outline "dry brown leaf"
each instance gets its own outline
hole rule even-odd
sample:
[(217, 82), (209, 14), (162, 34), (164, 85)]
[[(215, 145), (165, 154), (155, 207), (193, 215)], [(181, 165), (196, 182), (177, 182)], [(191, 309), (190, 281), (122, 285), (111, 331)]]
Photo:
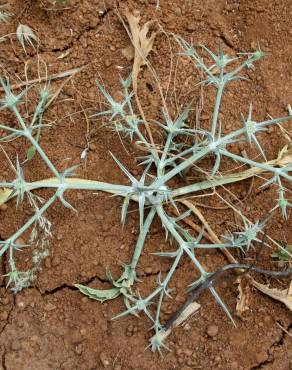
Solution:
[(154, 40), (156, 36), (157, 32), (152, 32), (148, 38), (147, 36), (150, 26), (154, 21), (149, 21), (145, 23), (142, 27), (139, 24), (141, 17), (139, 16), (135, 16), (127, 10), (124, 13), (127, 19), (130, 29), (132, 37), (132, 42), (134, 49), (134, 59), (132, 75), (133, 83), (133, 87), (136, 94), (137, 90), (137, 82), (138, 76), (142, 66), (146, 64), (146, 60), (148, 55), (153, 47)]
[(133, 60), (135, 55), (135, 50), (132, 44), (129, 45), (121, 50), (121, 51), (123, 55), (129, 62)]
[(243, 313), (248, 310), (249, 310), (248, 301), (248, 299), (249, 285), (245, 283), (244, 279), (241, 277), (239, 277), (236, 282), (238, 285), (238, 289), (239, 293), (237, 299), (236, 310), (236, 314), (240, 317), (242, 318)]
[(152, 146), (155, 148), (155, 144), (153, 138), (149, 125), (146, 119), (139, 99), (138, 92), (138, 76), (142, 66), (147, 64), (147, 57), (153, 47), (154, 40), (156, 36), (157, 32), (152, 32), (149, 37), (147, 35), (149, 31), (151, 25), (154, 21), (149, 21), (145, 23), (142, 27), (139, 24), (141, 17), (133, 15), (127, 9), (123, 12), (127, 19), (129, 25), (130, 31), (128, 29), (125, 25), (123, 19), (122, 21), (129, 35), (134, 48), (134, 59), (132, 73), (132, 81), (133, 89), (135, 93), (135, 99), (142, 118), (143, 118), (148, 135)]
[(284, 290), (280, 290), (275, 288), (270, 288), (266, 285), (258, 283), (257, 281), (253, 280), (252, 284), (259, 290), (270, 297), (283, 303), (292, 311), (292, 280), (289, 288)]
[(6, 203), (8, 199), (12, 192), (12, 190), (11, 189), (3, 188), (5, 189), (0, 189), (0, 206)]
[(152, 341), (153, 340), (159, 336), (159, 340), (161, 340), (163, 342), (171, 333), (174, 328), (182, 324), (188, 319), (196, 312), (198, 311), (201, 306), (196, 302), (194, 302), (189, 305), (186, 308), (177, 319), (176, 319), (171, 328), (167, 329), (166, 331), (162, 330), (157, 334), (152, 337)]

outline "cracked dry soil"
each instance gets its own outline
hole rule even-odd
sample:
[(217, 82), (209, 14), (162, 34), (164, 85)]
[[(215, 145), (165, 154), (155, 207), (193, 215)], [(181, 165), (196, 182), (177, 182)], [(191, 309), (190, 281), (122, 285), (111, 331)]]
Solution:
[[(292, 316), (284, 306), (253, 290), (249, 294), (248, 310), (242, 318), (236, 318), (237, 327), (235, 329), (207, 293), (200, 298), (201, 310), (186, 325), (175, 330), (167, 342), (173, 352), (166, 353), (163, 360), (156, 354), (144, 350), (150, 337), (149, 324), (145, 318), (128, 317), (114, 322), (110, 319), (124, 308), (121, 300), (100, 304), (80, 295), (73, 287), (73, 283), (84, 283), (100, 287), (108, 287), (105, 274), (107, 266), (117, 276), (119, 272), (117, 265), (120, 261), (128, 261), (137, 236), (138, 218), (135, 212), (130, 213), (125, 230), (120, 227), (120, 200), (102, 194), (68, 193), (67, 198), (78, 211), (78, 216), (56, 203), (46, 214), (53, 225), (53, 237), (50, 243), (50, 255), (45, 261), (34, 285), (15, 296), (5, 289), (5, 281), (1, 277), (0, 300), (0, 370), (97, 370), (105, 368), (117, 370), (179, 369), (266, 370), (292, 370), (292, 339), (278, 324), (292, 334)], [(256, 117), (284, 115), (287, 104), (292, 102), (292, 43), (292, 11), (290, 0), (271, 1), (267, 0), (160, 0), (160, 8), (156, 10), (156, 0), (143, 1), (71, 0), (65, 10), (59, 10), (47, 0), (10, 0), (11, 10), (15, 15), (11, 22), (0, 26), (0, 35), (15, 32), (18, 23), (27, 24), (36, 31), (41, 41), (38, 53), (31, 48), (26, 55), (13, 37), (1, 43), (0, 63), (1, 75), (9, 76), (11, 82), (15, 83), (24, 78), (24, 68), (27, 61), (27, 73), (29, 80), (38, 76), (38, 57), (46, 63), (49, 75), (81, 66), (86, 67), (67, 83), (56, 101), (46, 113), (45, 119), (53, 126), (41, 137), (41, 144), (60, 169), (78, 163), (84, 144), (88, 117), (99, 109), (100, 96), (94, 81), (100, 77), (115, 98), (119, 97), (119, 73), (126, 77), (131, 69), (131, 63), (121, 51), (129, 45), (129, 39), (114, 10), (127, 7), (141, 11), (142, 22), (155, 18), (166, 31), (176, 33), (197, 44), (203, 43), (212, 49), (221, 43), (230, 54), (253, 49), (258, 41), (270, 55), (256, 66), (256, 71), (248, 71), (249, 82), (227, 91), (222, 110), (227, 127), (237, 123), (239, 110), (245, 111), (252, 98)], [(86, 163), (79, 168), (78, 176), (118, 183), (126, 181), (110, 159), (109, 150), (138, 175), (133, 159), (137, 152), (129, 143), (122, 145), (119, 137), (108, 128), (99, 128), (100, 122), (90, 121), (91, 135), (90, 151)], [(139, 289), (143, 295), (156, 285), (157, 272), (169, 269), (168, 263), (150, 254), (165, 244), (163, 231), (157, 222), (152, 230), (139, 266), (139, 274), (142, 280)], [(164, 34), (158, 34), (150, 59), (161, 80), (162, 87), (166, 90), (171, 67), (171, 51), (176, 52), (173, 41)], [(170, 97), (176, 96), (180, 104), (189, 100), (197, 91), (195, 87), (196, 77), (189, 62), (181, 59), (176, 68), (176, 84), (170, 88)], [(163, 316), (166, 320), (184, 300), (184, 287), (194, 279), (194, 271), (185, 260), (179, 267), (172, 287), (174, 299), (167, 301), (163, 308)], [(144, 69), (139, 78), (139, 90), (142, 106), (151, 118), (160, 118), (158, 91), (148, 70)], [(253, 221), (273, 208), (273, 190), (258, 191), (257, 179), (243, 211)], [(17, 210), (12, 201), (5, 210), (0, 211), (0, 237), (5, 240), (32, 212), (26, 203)], [(222, 234), (234, 220), (232, 212), (224, 210), (203, 209), (205, 216), (218, 235)], [(268, 157), (273, 158), (286, 142), (283, 136), (275, 129), (261, 135), (261, 141)], [(276, 213), (267, 231), (277, 240), (292, 243), (291, 223), (282, 221)], [(25, 175), (30, 179), (45, 178), (49, 173), (37, 156), (25, 166)], [(227, 262), (216, 250), (201, 256), (205, 267), (213, 270)], [(235, 285), (221, 287), (220, 292), (234, 314), (238, 289)], [(4, 147), (13, 159), (18, 152), (22, 161), (25, 156), (26, 143), (20, 141), (8, 144)], [(240, 200), (245, 198), (250, 180), (230, 188)], [(0, 170), (1, 178), (11, 176), (11, 169), (1, 153)], [(24, 268), (29, 265), (30, 253), (27, 249), (17, 256), (19, 266)], [(275, 268), (271, 261), (271, 250), (264, 250), (262, 254), (262, 267)], [(205, 94), (202, 121), (213, 106), (209, 94)], [(213, 337), (207, 334), (210, 325), (215, 325), (217, 334)], [(7, 267), (4, 257), (1, 266), (1, 275), (5, 274)], [(39, 65), (40, 76), (46, 75), (42, 61)], [(57, 89), (62, 81), (53, 81), (52, 88)], [(1, 112), (1, 119), (14, 120)], [(43, 189), (39, 194), (46, 197), (50, 194)], [(254, 155), (252, 149), (243, 147), (249, 154)], [(210, 200), (212, 206), (222, 205)], [(278, 282), (282, 287), (288, 282)], [(28, 111), (33, 111), (29, 102)]]

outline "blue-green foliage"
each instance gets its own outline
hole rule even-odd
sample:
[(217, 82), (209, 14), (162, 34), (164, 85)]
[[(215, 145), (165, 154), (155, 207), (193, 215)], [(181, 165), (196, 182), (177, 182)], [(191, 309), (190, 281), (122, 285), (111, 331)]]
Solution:
[[(164, 298), (171, 295), (169, 284), (183, 256), (188, 256), (201, 276), (193, 285), (201, 284), (212, 272), (204, 269), (197, 255), (197, 249), (224, 248), (239, 248), (243, 251), (251, 248), (265, 228), (266, 221), (260, 221), (253, 224), (243, 219), (243, 230), (223, 237), (224, 242), (220, 244), (205, 244), (203, 240), (203, 230), (197, 237), (193, 237), (179, 222), (191, 214), (188, 212), (176, 218), (169, 215), (167, 204), (177, 207), (175, 194), (179, 194), (179, 189), (170, 189), (169, 180), (181, 175), (183, 171), (193, 165), (199, 166), (199, 161), (206, 156), (215, 157), (215, 162), (208, 175), (215, 176), (219, 174), (222, 161), (226, 157), (238, 162), (262, 169), (272, 175), (263, 186), (272, 185), (277, 188), (278, 196), (274, 209), (279, 208), (284, 218), (288, 218), (288, 208), (292, 206), (286, 196), (289, 192), (283, 184), (284, 181), (291, 182), (291, 163), (279, 168), (263, 162), (258, 162), (233, 154), (229, 149), (230, 145), (244, 140), (255, 145), (265, 160), (265, 154), (257, 137), (258, 132), (264, 131), (271, 125), (287, 121), (291, 116), (259, 122), (252, 120), (252, 104), (248, 109), (247, 117), (241, 115), (243, 127), (226, 135), (222, 135), (222, 125), (219, 114), (225, 87), (231, 82), (244, 79), (241, 73), (244, 69), (253, 67), (254, 63), (265, 55), (261, 50), (231, 58), (220, 49), (217, 55), (202, 45), (203, 50), (212, 61), (209, 66), (195, 48), (180, 38), (182, 54), (192, 59), (195, 65), (205, 76), (203, 84), (213, 86), (217, 92), (210, 129), (192, 129), (193, 125), (188, 125), (190, 106), (186, 106), (177, 117), (171, 118), (166, 108), (162, 109), (163, 121), (152, 123), (161, 130), (165, 139), (160, 152), (149, 142), (144, 129), (145, 122), (136, 115), (132, 102), (131, 78), (121, 79), (123, 94), (121, 102), (115, 101), (100, 83), (96, 83), (105, 100), (108, 108), (98, 113), (96, 117), (107, 116), (112, 129), (133, 140), (139, 141), (148, 152), (142, 159), (140, 165), (145, 168), (141, 177), (137, 178), (113, 155), (113, 160), (131, 183), (126, 186), (96, 182), (88, 184), (79, 179), (69, 181), (77, 167), (70, 168), (62, 174), (51, 161), (35, 138), (33, 130), (37, 129), (39, 139), (39, 132), (47, 127), (40, 122), (45, 105), (50, 95), (49, 90), (42, 93), (34, 115), (30, 122), (21, 115), (18, 106), (27, 89), (16, 96), (12, 91), (8, 82), (0, 79), (5, 95), (0, 101), (0, 110), (9, 109), (18, 120), (19, 127), (14, 129), (3, 123), (0, 128), (7, 131), (8, 135), (0, 140), (9, 140), (24, 136), (46, 164), (54, 177), (54, 181), (46, 180), (42, 183), (42, 187), (51, 187), (55, 189), (54, 195), (39, 207), (35, 206), (37, 212), (15, 234), (5, 241), (0, 241), (0, 256), (9, 251), (9, 263), (8, 284), (14, 284), (16, 292), (28, 285), (31, 272), (18, 272), (14, 262), (13, 253), (28, 245), (20, 245), (16, 241), (24, 232), (35, 225), (44, 225), (42, 218), (45, 212), (56, 200), (60, 200), (65, 207), (73, 208), (64, 198), (64, 193), (69, 189), (81, 189), (105, 191), (123, 198), (121, 217), (122, 224), (126, 226), (126, 219), (129, 203), (134, 200), (139, 206), (140, 232), (131, 262), (124, 265), (124, 272), (120, 278), (114, 279), (109, 270), (108, 277), (114, 288), (102, 291), (78, 285), (78, 289), (91, 298), (102, 301), (122, 295), (127, 309), (116, 317), (120, 317), (130, 314), (145, 313), (152, 323), (156, 335), (152, 340), (150, 345), (153, 351), (167, 348), (162, 339), (163, 326), (160, 320), (160, 312)], [(142, 297), (133, 287), (136, 281), (136, 268), (143, 250), (145, 240), (155, 216), (159, 218), (168, 238), (175, 242), (176, 250), (163, 252), (159, 251), (155, 255), (171, 259), (171, 267), (165, 275), (159, 274), (156, 289), (146, 297)], [(33, 186), (25, 180), (23, 171), (17, 158), (15, 181), (0, 183), (1, 186), (12, 190), (12, 196), (17, 196), (17, 206), (22, 202)], [(210, 291), (214, 298), (232, 321), (231, 313), (213, 286)], [(184, 195), (198, 190), (198, 183), (184, 188)], [(185, 136), (191, 137), (190, 144), (185, 144)], [(209, 188), (215, 187), (214, 183), (210, 181)]]

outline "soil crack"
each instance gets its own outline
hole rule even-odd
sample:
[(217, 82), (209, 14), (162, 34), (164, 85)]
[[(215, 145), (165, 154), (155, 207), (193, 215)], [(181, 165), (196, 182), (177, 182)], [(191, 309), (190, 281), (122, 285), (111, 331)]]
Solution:
[[(79, 290), (74, 285), (66, 284), (68, 283), (64, 283), (52, 289), (51, 290), (47, 289), (44, 291), (41, 290), (38, 286), (32, 287), (30, 288), (32, 289), (36, 288), (41, 295), (41, 296), (52, 295), (60, 291), (67, 289), (74, 291)], [(87, 285), (91, 283), (96, 279), (103, 283), (109, 282), (108, 279), (104, 279), (100, 277), (95, 275), (96, 276), (91, 277), (88, 279), (84, 281), (78, 282), (78, 284), (85, 285)]]
[[(97, 30), (103, 25), (99, 23), (97, 24), (98, 25), (85, 27), (85, 29), (80, 32), (75, 38), (72, 38), (70, 42), (67, 46), (54, 48), (52, 49), (43, 49), (42, 52), (51, 52), (56, 53), (61, 52), (65, 52), (69, 50), (73, 47), (75, 43), (80, 41), (81, 37), (87, 33)], [(102, 21), (112, 10), (112, 9), (113, 8), (109, 7), (105, 9), (103, 13), (99, 15), (99, 17)]]
[[(266, 352), (269, 353), (270, 353), (272, 348), (275, 348), (273, 349), (280, 347), (284, 344), (284, 340), (287, 335), (288, 335), (283, 329), (280, 337), (268, 348)], [(269, 358), (269, 357), (264, 361), (249, 369), (252, 370), (259, 370), (264, 369), (264, 366), (273, 363), (275, 359), (273, 355), (272, 358)], [(288, 333), (291, 328), (292, 328), (292, 323), (286, 328), (285, 328)]]
[[(60, 291), (67, 289), (73, 291), (79, 290), (75, 286), (67, 283), (64, 283), (52, 289), (48, 289), (42, 290), (37, 286), (32, 286), (27, 289), (37, 289), (41, 296), (51, 295), (55, 294)], [(109, 278), (104, 278), (95, 275), (87, 279), (88, 280), (78, 282), (78, 284), (82, 285), (86, 285), (86, 286), (90, 284), (95, 280), (97, 280), (101, 283), (109, 283), (111, 282), (107, 279)], [(143, 277), (145, 278), (153, 276), (157, 276), (161, 273), (168, 273), (170, 269), (166, 269), (168, 270), (150, 273), (146, 273)]]
[(4, 347), (4, 353), (3, 351), (1, 362), (3, 370), (7, 370), (6, 363), (6, 350)]
[(11, 307), (8, 313), (8, 316), (3, 327), (2, 328), (0, 332), (0, 337), (4, 331), (9, 323), (12, 313), (16, 305), (15, 302), (15, 294), (13, 294), (13, 301), (11, 305)]

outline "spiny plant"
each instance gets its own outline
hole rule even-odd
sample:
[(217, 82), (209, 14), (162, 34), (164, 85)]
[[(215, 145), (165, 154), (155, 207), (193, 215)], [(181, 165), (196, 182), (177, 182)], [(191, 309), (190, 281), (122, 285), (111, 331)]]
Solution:
[(0, 5), (0, 23), (3, 22), (7, 23), (13, 15), (14, 14), (10, 12), (6, 10), (5, 11), (6, 5)]
[[(5, 141), (23, 137), (28, 140), (45, 163), (54, 177), (29, 183), (25, 178), (25, 173), (17, 158), (14, 180), (2, 180), (0, 186), (4, 189), (0, 198), (0, 205), (13, 197), (17, 198), (17, 207), (27, 196), (35, 210), (35, 214), (27, 220), (23, 226), (7, 239), (0, 242), (1, 247), (0, 254), (9, 253), (8, 285), (12, 285), (12, 290), (16, 292), (27, 286), (35, 273), (18, 271), (13, 254), (27, 246), (17, 243), (19, 237), (33, 227), (31, 245), (37, 237), (47, 241), (51, 233), (51, 225), (44, 215), (47, 209), (58, 200), (67, 208), (75, 209), (65, 198), (66, 191), (80, 189), (110, 193), (123, 199), (121, 210), (121, 223), (126, 226), (126, 218), (130, 202), (137, 202), (139, 210), (139, 233), (131, 261), (123, 266), (123, 272), (119, 278), (114, 278), (109, 270), (107, 273), (112, 289), (99, 290), (81, 285), (75, 285), (79, 290), (91, 298), (102, 302), (122, 295), (127, 309), (114, 318), (135, 314), (144, 313), (150, 320), (155, 334), (151, 340), (150, 345), (153, 351), (160, 351), (166, 347), (163, 338), (164, 327), (161, 321), (161, 307), (166, 296), (171, 296), (170, 283), (183, 256), (187, 256), (199, 273), (199, 277), (191, 286), (201, 285), (215, 273), (204, 268), (198, 257), (197, 250), (202, 249), (207, 250), (215, 248), (240, 249), (247, 252), (258, 241), (267, 221), (250, 222), (241, 214), (243, 229), (239, 232), (223, 236), (222, 243), (206, 244), (203, 239), (203, 231), (195, 237), (180, 223), (190, 212), (183, 213), (178, 217), (173, 217), (169, 209), (170, 205), (178, 210), (179, 197), (200, 192), (205, 189), (211, 189), (240, 180), (245, 176), (220, 176), (220, 170), (223, 159), (228, 158), (238, 163), (247, 165), (261, 173), (270, 174), (262, 186), (274, 185), (278, 194), (274, 209), (279, 208), (284, 218), (288, 217), (287, 209), (292, 206), (287, 197), (288, 191), (285, 184), (290, 183), (292, 167), (291, 157), (282, 152), (278, 161), (267, 161), (257, 135), (271, 126), (279, 124), (291, 119), (290, 115), (284, 117), (255, 122), (251, 104), (246, 115), (241, 115), (242, 127), (224, 135), (219, 114), (224, 93), (226, 86), (235, 81), (243, 80), (242, 71), (250, 68), (265, 55), (261, 50), (243, 54), (231, 58), (220, 49), (217, 55), (202, 45), (203, 52), (208, 54), (209, 59), (203, 58), (195, 48), (180, 38), (179, 41), (183, 55), (189, 57), (206, 78), (200, 84), (213, 86), (216, 90), (216, 95), (210, 129), (188, 126), (190, 106), (186, 106), (174, 120), (164, 106), (163, 111), (163, 121), (154, 123), (163, 134), (164, 140), (158, 151), (149, 141), (144, 130), (146, 122), (138, 117), (132, 104), (131, 77), (121, 80), (123, 91), (123, 101), (117, 101), (97, 82), (98, 87), (108, 103), (108, 109), (97, 113), (97, 117), (106, 116), (113, 129), (131, 140), (140, 140), (148, 154), (139, 160), (143, 170), (141, 177), (137, 178), (112, 154), (113, 160), (118, 168), (128, 179), (130, 185), (121, 185), (83, 179), (73, 177), (76, 165), (60, 172), (48, 156), (35, 136), (37, 132), (45, 130), (46, 126), (36, 118), (41, 114), (50, 92), (40, 94), (34, 117), (30, 121), (20, 113), (19, 105), (27, 90), (15, 95), (7, 81), (0, 79), (5, 94), (1, 101), (1, 110), (7, 109), (14, 114), (18, 122), (18, 127), (1, 124), (0, 128), (8, 134), (0, 140)], [(157, 280), (157, 286), (148, 296), (142, 297), (134, 287), (137, 280), (137, 266), (154, 217), (159, 218), (168, 238), (174, 242), (175, 249), (168, 251), (157, 251), (156, 255), (171, 260), (171, 265), (167, 273), (159, 273)], [(183, 175), (186, 169), (195, 165), (205, 177), (204, 180), (183, 187), (173, 188), (168, 184), (170, 180)], [(255, 145), (264, 161), (256, 161), (233, 153), (230, 149), (231, 144), (245, 141)], [(214, 298), (233, 322), (231, 314), (214, 286), (208, 287)], [(41, 199), (32, 192), (39, 188), (53, 188), (55, 193), (47, 200)], [(200, 161), (205, 157), (215, 158), (210, 172), (200, 169)], [(41, 248), (40, 257), (45, 252)], [(191, 139), (187, 145), (186, 137)]]

